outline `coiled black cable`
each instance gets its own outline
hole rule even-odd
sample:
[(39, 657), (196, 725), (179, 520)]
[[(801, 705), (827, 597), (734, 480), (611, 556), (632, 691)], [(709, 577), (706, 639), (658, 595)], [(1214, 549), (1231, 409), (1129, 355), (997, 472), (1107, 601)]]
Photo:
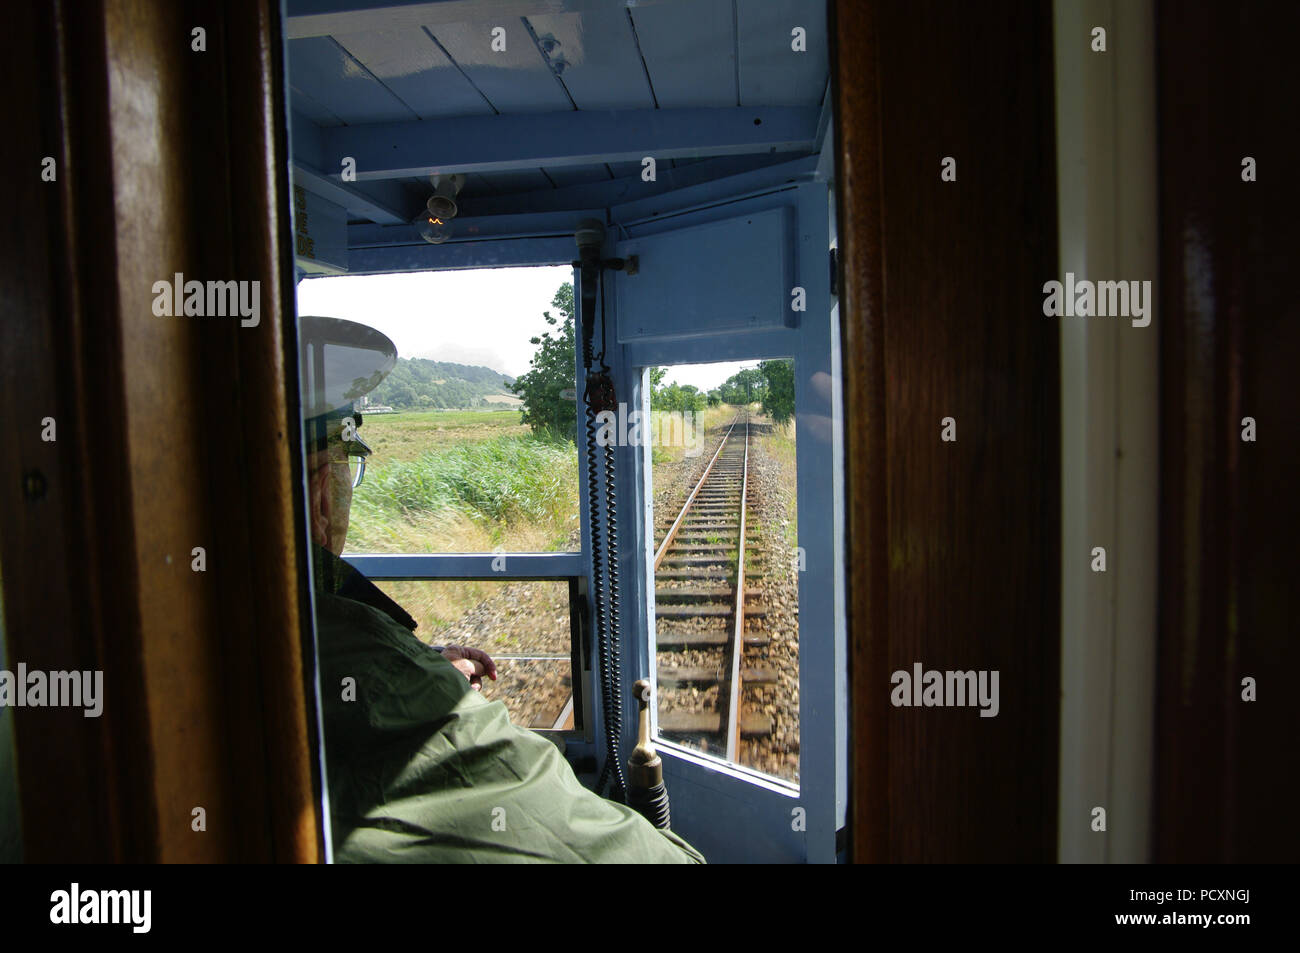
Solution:
[(621, 728), (621, 719), (617, 719), (610, 688), (611, 680), (610, 642), (606, 612), (604, 544), (602, 538), (600, 512), (600, 493), (598, 483), (600, 467), (597, 461), (596, 418), (597, 414), (596, 403), (604, 387), (595, 374), (588, 374), (585, 388), (588, 500), (591, 523), (591, 544), (593, 567), (593, 599), (595, 610), (594, 626), (598, 641), (597, 652), (601, 685), (602, 716), (604, 720), (607, 752), (605, 768), (597, 784), (597, 791), (602, 790), (608, 780), (610, 763), (619, 763), (618, 741)]
[(611, 755), (606, 763), (601, 782), (608, 776), (612, 776), (614, 790), (611, 796), (620, 801), (626, 800), (626, 784), (621, 753), (622, 699), (621, 670), (621, 645), (619, 611), (619, 581), (615, 489), (614, 479), (615, 471), (614, 448), (607, 445), (604, 450), (605, 505), (609, 590), (607, 646), (608, 670), (603, 680), (611, 700), (612, 715), (607, 715), (607, 733), (612, 733), (613, 738)]
[[(617, 530), (617, 509), (615, 493), (616, 460), (614, 447), (607, 442), (603, 449), (604, 519), (593, 526), (593, 537), (598, 526), (604, 526), (605, 537), (603, 572), (608, 574), (608, 603), (604, 610), (598, 609), (598, 629), (602, 637), (601, 666), (602, 698), (607, 746), (607, 758), (597, 786), (599, 791), (612, 782), (611, 798), (625, 803), (627, 788), (621, 753), (621, 736), (623, 716)], [(601, 313), (601, 349), (598, 356), (599, 370), (588, 378), (588, 393), (596, 399), (588, 401), (589, 441), (589, 493), (594, 493), (594, 455), (590, 452), (595, 441), (595, 408), (617, 412), (617, 399), (606, 361), (607, 333), (605, 299), (602, 274), (597, 287)], [(596, 576), (602, 575), (602, 566), (597, 559)], [(596, 594), (599, 600), (602, 590), (598, 583)]]

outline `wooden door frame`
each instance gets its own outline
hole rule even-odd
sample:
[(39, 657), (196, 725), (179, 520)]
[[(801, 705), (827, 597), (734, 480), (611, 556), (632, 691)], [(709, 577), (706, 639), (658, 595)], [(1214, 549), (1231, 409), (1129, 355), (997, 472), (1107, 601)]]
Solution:
[[(106, 705), (101, 720), (72, 711), (19, 711), (15, 719), (27, 859), (316, 860), (321, 856), (313, 651), (301, 624), (310, 611), (292, 333), (288, 183), (278, 3), (240, 0), (215, 13), (207, 4), (128, 0), (44, 6), (32, 0), (18, 5), (5, 51), (37, 90), (18, 113), (18, 140), (60, 160), (56, 184), (33, 177), (0, 247), (9, 299), (3, 385), (11, 407), (23, 408), (0, 499), (0, 543), (10, 655), (46, 669), (104, 669)], [(845, 398), (852, 729), (851, 852), (856, 860), (1051, 859), (1055, 849), (1059, 578), (1059, 335), (1043, 321), (1007, 333), (993, 321), (1000, 308), (1032, 321), (1039, 284), (1056, 270), (1049, 15), (1045, 4), (1014, 3), (999, 11), (939, 0), (910, 5), (832, 2)], [(961, 721), (975, 712), (893, 709), (889, 672), (914, 657), (929, 665), (1002, 669), (1002, 719)], [(152, 282), (174, 275), (261, 281), (261, 327), (158, 318), (150, 312)], [(948, 183), (955, 236), (919, 205), (946, 154), (959, 156), (959, 183)], [(1032, 460), (1032, 471), (990, 483), (989, 455)], [(957, 445), (938, 441), (944, 402), (964, 422)], [(207, 572), (189, 573), (190, 547), (206, 543)], [(39, 440), (42, 417), (59, 419), (59, 441)], [(194, 25), (207, 29), (205, 54), (186, 46)], [(39, 155), (20, 154), (10, 168), (39, 170)], [(192, 830), (192, 807), (206, 808), (207, 831)], [(952, 613), (961, 610), (972, 628), (956, 633)]]
[[(1300, 353), (1299, 310), (1291, 284), (1300, 193), (1292, 164), (1298, 151), (1294, 123), (1286, 121), (1294, 96), (1294, 39), (1300, 31), (1300, 11), (1292, 4), (1248, 2), (1180, 5), (1157, 1), (1156, 17), (1160, 191), (1160, 467), (1161, 471), (1158, 671), (1152, 857), (1158, 863), (1291, 862), (1300, 848), (1300, 817), (1294, 809), (1294, 784), (1300, 770), (1289, 676), (1300, 664), (1294, 617), (1296, 527), (1300, 525), (1300, 456), (1294, 447), (1300, 416), (1293, 380)], [(1243, 180), (1243, 158), (1257, 162), (1255, 181)], [(1255, 420), (1255, 440), (1243, 440), (1245, 417)], [(1245, 678), (1255, 679), (1255, 699), (1246, 699)]]
[[(0, 541), (9, 661), (42, 670), (102, 670), (103, 714), (87, 719), (79, 709), (21, 709), (14, 712), (24, 850), (28, 861), (313, 861), (321, 856), (313, 649), (301, 623), (309, 614), (302, 462), (292, 318), (288, 168), (279, 3), (269, 0), (236, 0), (224, 5), (158, 0), (20, 1), (6, 10), (5, 57), (30, 87), (13, 96), (10, 140), (16, 209), (0, 241), (6, 341), (0, 353), (0, 385), (16, 418), (0, 494)], [(259, 281), (260, 323), (246, 327), (238, 317), (162, 317), (153, 313), (154, 283), (180, 273), (191, 279)], [(41, 440), (45, 417), (57, 420), (56, 441)], [(56, 180), (41, 180), (44, 156), (55, 158)], [(204, 571), (193, 570), (193, 547), (204, 548)], [(205, 30), (202, 51), (193, 41), (195, 27)]]
[[(1059, 329), (1042, 315), (1042, 284), (1057, 272), (1051, 13), (1047, 3), (1015, 2), (994, 7), (944, 0), (909, 3), (831, 1), (845, 415), (851, 767), (850, 856), (855, 861), (1051, 861), (1056, 855), (1059, 647)], [(895, 708), (891, 703), (891, 673), (917, 662), (940, 669), (1000, 669), (1001, 714), (982, 721), (969, 710)], [(958, 442), (940, 442), (943, 416), (957, 418)], [(941, 182), (941, 159), (957, 158), (957, 181)]]

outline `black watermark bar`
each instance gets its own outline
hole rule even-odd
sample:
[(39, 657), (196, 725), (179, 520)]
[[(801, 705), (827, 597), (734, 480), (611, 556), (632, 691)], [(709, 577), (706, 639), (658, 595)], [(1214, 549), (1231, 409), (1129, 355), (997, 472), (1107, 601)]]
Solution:
[[(253, 924), (273, 925), (279, 937), (336, 944), (347, 936), (404, 936), (414, 921), (446, 899), (446, 879), (454, 877), (457, 896), (500, 897), (504, 878), (512, 919), (525, 915), (519, 905), (535, 905), (535, 926), (581, 934), (595, 925), (582, 902), (555, 905), (547, 901), (557, 875), (521, 865), (502, 869), (420, 870), (400, 865), (373, 869), (178, 865), (153, 867), (35, 867), (12, 880), (6, 919), (7, 936), (80, 934), (79, 940), (112, 936), (125, 944), (193, 938), (198, 930), (209, 941), (246, 937)], [(1167, 934), (1180, 941), (1197, 935), (1224, 942), (1282, 928), (1290, 892), (1284, 867), (1212, 865), (1197, 866), (861, 865), (802, 873), (761, 869), (745, 873), (778, 885), (789, 911), (820, 908), (822, 920), (847, 917), (884, 938), (909, 923), (929, 940), (943, 935), (1074, 940), (1080, 937)], [(577, 900), (588, 888), (617, 903), (622, 888), (630, 912), (646, 889), (701, 889), (708, 870), (691, 874), (643, 869), (631, 877), (591, 876), (578, 871), (564, 875), (566, 900)]]

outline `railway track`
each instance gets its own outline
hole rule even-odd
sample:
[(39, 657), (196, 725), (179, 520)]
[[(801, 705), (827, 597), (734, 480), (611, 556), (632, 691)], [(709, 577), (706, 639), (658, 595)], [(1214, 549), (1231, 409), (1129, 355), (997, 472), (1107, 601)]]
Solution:
[(745, 650), (765, 645), (766, 636), (746, 634), (746, 621), (766, 615), (758, 592), (745, 581), (754, 578), (755, 528), (748, 518), (750, 427), (748, 410), (739, 412), (676, 517), (667, 527), (654, 555), (657, 676), (660, 693), (659, 731), (663, 737), (692, 742), (707, 751), (737, 762), (742, 738), (764, 738), (772, 733), (771, 719), (763, 713), (745, 711), (743, 687), (773, 683), (776, 677), (770, 670), (745, 664)]

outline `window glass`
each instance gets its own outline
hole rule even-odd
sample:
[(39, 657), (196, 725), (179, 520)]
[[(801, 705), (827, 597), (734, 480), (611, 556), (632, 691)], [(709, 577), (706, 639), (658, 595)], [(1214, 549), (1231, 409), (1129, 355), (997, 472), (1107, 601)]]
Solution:
[(298, 313), (343, 318), (377, 329), (391, 339), (398, 351), (392, 370), (355, 400), (357, 434), (370, 451), (352, 498), (347, 553), (549, 552), (580, 549), (572, 313), (572, 270), (561, 267), (413, 274), (310, 278), (298, 284)]
[[(564, 577), (544, 580), (427, 579), (428, 575), (482, 575), (484, 563), (522, 551), (559, 553), (579, 549), (575, 401), (561, 393), (573, 382), (570, 269), (529, 269), (514, 302), (510, 272), (495, 272), (495, 288), (512, 309), (539, 304), (533, 322), (512, 321), (486, 308), (480, 324), (442, 319), (448, 331), (422, 313), (433, 300), (454, 311), (456, 291), (431, 282), (398, 285), (365, 278), (322, 278), (300, 283), (298, 329), (307, 493), (325, 755), (334, 849), (366, 828), (356, 820), (372, 808), (377, 777), (413, 761), (403, 739), (424, 737), (462, 703), (466, 685), (503, 704), (513, 725), (544, 730), (582, 730), (582, 700), (574, 698), (573, 635), (578, 580)], [(359, 556), (368, 552), (384, 557), (433, 554), (437, 559), (380, 571)], [(382, 581), (383, 577), (425, 574), (425, 580)], [(530, 330), (519, 347), (507, 337)]]

